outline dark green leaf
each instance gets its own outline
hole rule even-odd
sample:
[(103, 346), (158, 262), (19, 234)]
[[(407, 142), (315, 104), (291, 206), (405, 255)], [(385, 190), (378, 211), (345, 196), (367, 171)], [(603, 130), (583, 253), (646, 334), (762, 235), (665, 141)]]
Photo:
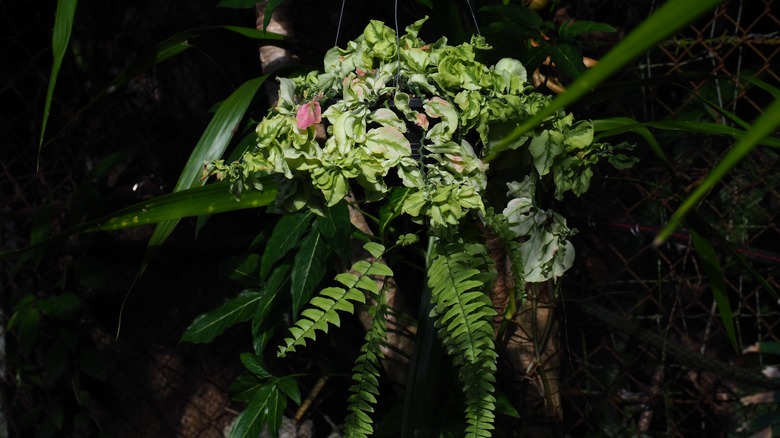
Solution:
[(479, 8), (480, 12), (485, 12), (494, 14), (498, 17), (511, 22), (511, 25), (518, 25), (529, 29), (540, 30), (543, 22), (541, 16), (535, 12), (523, 6), (517, 5), (489, 5)]
[(573, 39), (583, 34), (595, 32), (614, 32), (617, 30), (610, 25), (605, 23), (600, 23), (584, 20), (577, 20), (563, 23), (560, 27), (558, 33), (559, 37), (563, 39)]
[(257, 0), (221, 0), (216, 7), (239, 9), (254, 9), (257, 3)]
[(266, 379), (274, 377), (270, 372), (268, 372), (261, 356), (250, 353), (243, 353), (240, 355), (240, 359), (245, 368), (251, 373), (256, 376), (260, 379)]
[(273, 12), (279, 4), (281, 4), (282, 0), (268, 0), (265, 5), (264, 16), (263, 30), (265, 30), (268, 26), (272, 17)]
[(309, 212), (303, 212), (285, 216), (279, 219), (269, 240), (261, 260), (260, 275), (261, 279), (265, 279), (274, 263), (282, 258), (291, 250), (298, 245), (301, 238), (309, 226), (313, 218), (313, 214)]
[(699, 1), (679, 0), (669, 0), (651, 16), (630, 33), (626, 38), (603, 57), (596, 66), (587, 71), (549, 104), (529, 119), (525, 121), (491, 150), (483, 161), (491, 162), (505, 151), (514, 141), (540, 124), (548, 117), (587, 94), (595, 87), (606, 80), (613, 74), (644, 52), (702, 14), (720, 4), (724, 0), (703, 0)]
[(380, 235), (384, 235), (390, 223), (402, 213), (402, 205), (411, 193), (411, 188), (403, 187), (392, 188), (388, 201), (384, 203), (380, 208), (379, 215), (380, 219), (379, 224), (379, 231)]
[(38, 155), (40, 155), (41, 149), (49, 115), (55, 86), (60, 68), (69, 43), (77, 5), (77, 0), (58, 0), (55, 15), (55, 19), (54, 28), (52, 34), (52, 40), (53, 62), (49, 80), (39, 141)]
[(70, 364), (70, 351), (64, 343), (60, 342), (56, 342), (47, 347), (46, 350), (43, 364), (46, 370), (47, 376), (52, 379), (58, 379), (63, 371)]
[(562, 73), (571, 78), (578, 78), (586, 69), (581, 51), (575, 44), (560, 41), (557, 45), (549, 46), (550, 55), (553, 62)]
[(60, 295), (54, 295), (40, 302), (40, 308), (43, 313), (50, 317), (61, 320), (72, 320), (77, 314), (81, 306), (81, 303), (77, 295), (73, 293), (65, 293)]
[(275, 296), (264, 292), (252, 291), (244, 291), (237, 296), (229, 300), (213, 311), (198, 316), (185, 331), (180, 342), (206, 343), (210, 342), (234, 324), (248, 320), (253, 317), (259, 308), (268, 307)]
[(231, 264), (227, 276), (230, 280), (253, 284), (257, 284), (259, 280), (259, 267), (260, 255), (256, 254), (250, 254), (245, 256), (240, 256), (234, 259), (227, 260)]
[(298, 405), (302, 404), (301, 403), (301, 397), (298, 385), (296, 380), (291, 376), (285, 376), (279, 378), (275, 380), (275, 384), (278, 388)]
[(76, 360), (79, 370), (90, 376), (99, 380), (105, 380), (110, 366), (105, 356), (96, 350), (92, 349), (85, 349), (80, 351)]
[(696, 231), (691, 230), (692, 241), (697, 254), (701, 260), (704, 271), (708, 279), (727, 335), (735, 350), (738, 350), (737, 340), (734, 322), (733, 314), (722, 270), (712, 243)]
[(780, 342), (759, 342), (758, 345), (758, 351), (762, 353), (774, 354), (775, 355), (780, 355)]
[(250, 402), (259, 389), (267, 384), (263, 382), (253, 375), (247, 374), (242, 374), (235, 380), (228, 391), (232, 399), (243, 402)]
[(264, 425), (268, 425), (269, 436), (277, 436), (283, 413), (286, 406), (286, 398), (279, 391), (275, 385), (270, 384), (262, 387), (255, 394), (252, 400), (247, 407), (237, 418), (230, 432), (230, 438), (258, 438)]
[(322, 236), (332, 251), (340, 257), (343, 264), (347, 266), (351, 263), (350, 246), (350, 241), (352, 226), (349, 216), (349, 210), (346, 202), (340, 202), (334, 206), (326, 210), (326, 216), (317, 220), (317, 225)]
[(300, 310), (309, 300), (316, 287), (321, 281), (325, 274), (326, 270), (325, 260), (326, 256), (326, 248), (323, 237), (319, 232), (317, 228), (313, 228), (303, 241), (299, 250), (295, 257), (291, 277), (291, 288), (293, 317), (296, 318)]
[(22, 355), (28, 355), (33, 349), (37, 342), (40, 331), (41, 321), (41, 315), (37, 307), (31, 306), (18, 314), (18, 331), (20, 348)]
[[(282, 288), (290, 281), (290, 272), (292, 268), (290, 264), (283, 264), (276, 267), (272, 272), (263, 287), (263, 292), (270, 295), (277, 296)], [(253, 318), (252, 325), (252, 334), (256, 341), (257, 341), (262, 326), (271, 307), (258, 309)]]

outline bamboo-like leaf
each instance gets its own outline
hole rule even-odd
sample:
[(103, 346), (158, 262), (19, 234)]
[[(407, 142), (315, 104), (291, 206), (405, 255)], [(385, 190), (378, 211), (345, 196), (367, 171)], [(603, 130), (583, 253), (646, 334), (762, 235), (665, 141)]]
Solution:
[(265, 190), (263, 192), (253, 191), (245, 193), (240, 200), (236, 200), (229, 192), (229, 183), (217, 183), (160, 196), (118, 211), (100, 220), (79, 227), (83, 232), (117, 230), (136, 226), (147, 225), (194, 216), (226, 212), (244, 209), (266, 206), (272, 203), (276, 198), (277, 193), (271, 178), (263, 178)]
[(261, 178), (265, 188), (264, 192), (254, 191), (246, 192), (240, 200), (236, 200), (229, 192), (229, 183), (218, 183), (160, 196), (117, 211), (100, 219), (79, 225), (49, 238), (35, 245), (15, 251), (0, 253), (0, 259), (19, 255), (38, 247), (60, 241), (74, 234), (91, 232), (116, 230), (152, 224), (170, 220), (215, 213), (220, 213), (265, 206), (270, 204), (276, 199), (277, 191), (270, 177)]
[(772, 134), (780, 124), (780, 99), (776, 99), (765, 111), (763, 115), (756, 120), (751, 129), (745, 133), (737, 143), (711, 171), (702, 182), (674, 213), (667, 224), (654, 240), (655, 245), (661, 245), (677, 227), (682, 220), (688, 213), (709, 191), (713, 186), (723, 178), (728, 171), (736, 165), (765, 137)]
[(297, 317), (301, 308), (310, 298), (316, 287), (322, 280), (326, 271), (325, 256), (326, 254), (324, 240), (317, 228), (314, 228), (303, 241), (299, 250), (296, 254), (291, 275), (291, 287), (293, 314), (293, 318)]
[[(618, 118), (600, 120), (602, 130), (611, 121), (617, 122), (613, 130), (609, 131), (607, 135), (613, 135), (624, 132), (633, 131), (637, 128), (652, 128), (675, 131), (707, 134), (714, 135), (726, 135), (736, 139), (741, 139), (748, 131), (730, 126), (717, 123), (686, 121), (676, 121), (672, 120), (653, 122), (638, 122), (632, 119), (625, 117), (616, 117)], [(757, 144), (773, 147), (780, 147), (780, 139), (768, 137), (760, 140)]]
[(721, 317), (727, 335), (732, 344), (733, 348), (738, 351), (738, 346), (732, 308), (730, 303), (722, 269), (718, 260), (717, 255), (711, 242), (696, 231), (691, 230), (692, 241), (697, 254), (701, 259), (704, 271), (707, 277)]
[(179, 342), (206, 343), (211, 342), (228, 328), (237, 323), (249, 320), (259, 313), (267, 313), (276, 295), (265, 291), (258, 291), (248, 290), (231, 299), (212, 311), (201, 315), (195, 319), (185, 331)]
[(50, 112), (55, 86), (65, 53), (67, 49), (73, 25), (77, 4), (77, 0), (58, 0), (55, 16), (55, 21), (52, 36), (52, 40), (53, 62), (46, 97), (39, 141), (38, 155), (40, 155), (48, 119)]
[[(186, 163), (183, 171), (175, 187), (174, 192), (185, 190), (204, 183), (201, 178), (203, 163), (221, 157), (243, 118), (246, 111), (262, 83), (267, 79), (268, 74), (246, 82), (236, 90), (221, 104)], [(147, 250), (139, 272), (143, 272), (157, 249), (167, 238), (178, 223), (179, 219), (173, 219), (158, 224), (149, 240)]]
[(285, 216), (279, 219), (268, 242), (261, 258), (260, 275), (261, 279), (265, 279), (271, 268), (275, 262), (281, 259), (291, 250), (297, 246), (305, 231), (309, 228), (313, 215), (308, 212), (302, 212), (296, 214)]
[(567, 91), (559, 95), (549, 104), (531, 118), (525, 121), (496, 145), (484, 159), (487, 163), (493, 161), (512, 144), (515, 140), (535, 127), (548, 117), (590, 92), (593, 88), (606, 80), (613, 74), (644, 52), (702, 14), (719, 4), (724, 0), (703, 0), (699, 1), (679, 0), (669, 0), (650, 17), (629, 34), (626, 38), (603, 57), (596, 66), (587, 71), (568, 87)]

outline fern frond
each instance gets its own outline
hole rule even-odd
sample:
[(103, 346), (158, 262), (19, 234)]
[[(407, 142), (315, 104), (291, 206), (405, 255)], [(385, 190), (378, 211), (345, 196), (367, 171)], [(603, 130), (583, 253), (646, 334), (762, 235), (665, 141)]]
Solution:
[(459, 377), (462, 383), (466, 401), (467, 437), (488, 437), (493, 427), (495, 404), (494, 389), (497, 355), (495, 349), (492, 319), (496, 314), (489, 297), (483, 290), (486, 286), (485, 273), (489, 266), (484, 245), (476, 244), (451, 244), (440, 247), (428, 270), (428, 284), (431, 289), (433, 305), (432, 316), (437, 317), (436, 326), (445, 349), (453, 358), (453, 364), (459, 368)]
[[(340, 319), (338, 311), (343, 311), (351, 314), (355, 311), (353, 302), (366, 303), (366, 292), (372, 296), (377, 296), (378, 288), (374, 280), (368, 276), (379, 277), (394, 275), (392, 270), (379, 261), (370, 262), (362, 260), (355, 263), (352, 267), (352, 272), (338, 274), (335, 279), (346, 287), (327, 287), (309, 301), (309, 307), (302, 312), (301, 316), (289, 330), (291, 336), (284, 339), (285, 345), (279, 347), (277, 355), (282, 358), (288, 353), (294, 351), (297, 346), (304, 346), (308, 339), (315, 340), (317, 331), (327, 332), (329, 324), (340, 326)], [(367, 243), (364, 247), (373, 255), (378, 253), (377, 259), (385, 249), (381, 246), (375, 243)]]
[(351, 394), (348, 399), (348, 409), (349, 413), (345, 420), (344, 434), (346, 438), (364, 438), (373, 434), (372, 420), (368, 414), (375, 412), (373, 406), (376, 402), (376, 398), (379, 394), (378, 384), (379, 370), (379, 363), (384, 357), (381, 351), (381, 345), (384, 341), (386, 333), (385, 305), (381, 302), (369, 310), (373, 318), (370, 330), (366, 333), (365, 340), (355, 364), (352, 379), (354, 383), (349, 389)]

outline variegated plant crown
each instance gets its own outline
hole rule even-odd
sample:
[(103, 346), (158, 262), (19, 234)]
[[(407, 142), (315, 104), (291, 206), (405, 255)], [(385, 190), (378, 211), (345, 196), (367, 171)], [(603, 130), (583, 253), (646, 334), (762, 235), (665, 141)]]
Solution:
[[(424, 18), (406, 28), (406, 34), (397, 38), (395, 32), (380, 21), (371, 21), (362, 35), (342, 48), (333, 47), (324, 58), (324, 73), (314, 72), (299, 77), (281, 78), (278, 103), (257, 126), (257, 147), (229, 165), (220, 160), (206, 164), (205, 174), (229, 179), (236, 197), (246, 188), (262, 189), (256, 175), (275, 174), (279, 188), (278, 205), (291, 212), (306, 208), (318, 213), (346, 198), (352, 181), (360, 186), (366, 201), (384, 200), (394, 184), (407, 190), (400, 210), (417, 223), (426, 223), (434, 229), (455, 225), (472, 212), (484, 218), (486, 185), (490, 175), (488, 165), (480, 159), (511, 130), (545, 106), (551, 98), (535, 91), (527, 81), (526, 69), (518, 60), (506, 58), (489, 67), (477, 61), (477, 51), (490, 49), (480, 36), (458, 46), (449, 46), (445, 37), (430, 45), (417, 37)], [(575, 121), (572, 115), (562, 111), (513, 143), (509, 149), (526, 149), (528, 166), (520, 163), (508, 186), (508, 203), (502, 211), (512, 231), (528, 243), (522, 257), (527, 282), (542, 281), (560, 276), (572, 263), (574, 252), (568, 237), (573, 233), (559, 214), (537, 208), (535, 183), (551, 174), (557, 200), (570, 190), (577, 195), (587, 191), (592, 174), (590, 167), (601, 157), (614, 158), (609, 145), (593, 142), (593, 127), (589, 121)], [(415, 157), (406, 134), (413, 129), (422, 131), (419, 157)], [(315, 125), (327, 119), (327, 134), (324, 143), (317, 141)], [(421, 108), (410, 105), (412, 98), (422, 98)]]

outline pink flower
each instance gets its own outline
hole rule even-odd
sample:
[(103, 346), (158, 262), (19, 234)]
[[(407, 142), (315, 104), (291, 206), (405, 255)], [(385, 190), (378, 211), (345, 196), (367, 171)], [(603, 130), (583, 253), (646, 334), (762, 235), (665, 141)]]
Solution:
[(315, 101), (311, 101), (301, 105), (296, 115), (297, 123), (298, 130), (305, 130), (310, 126), (321, 122), (321, 108), (319, 102)]

